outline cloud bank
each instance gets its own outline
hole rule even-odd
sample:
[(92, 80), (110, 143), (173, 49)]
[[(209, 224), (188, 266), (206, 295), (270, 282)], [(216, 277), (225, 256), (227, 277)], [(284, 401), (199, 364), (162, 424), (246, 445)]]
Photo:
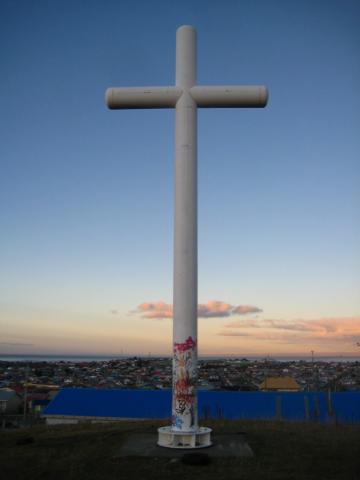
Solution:
[(326, 318), (307, 320), (298, 319), (291, 321), (287, 321), (279, 319), (261, 319), (257, 320), (249, 319), (245, 319), (241, 321), (237, 321), (226, 324), (225, 328), (247, 329), (278, 330), (284, 330), (298, 332), (308, 332), (317, 333), (318, 335), (346, 333), (352, 333), (356, 334), (360, 333), (360, 317), (331, 317)]
[(223, 330), (217, 334), (224, 337), (250, 336), (253, 340), (270, 340), (279, 343), (295, 343), (299, 344), (302, 342), (305, 344), (315, 341), (319, 343), (334, 342), (340, 342), (351, 343), (355, 345), (360, 336), (360, 317), (330, 317), (324, 318), (307, 320), (299, 319), (289, 321), (278, 319), (262, 319), (256, 320), (246, 318), (240, 321), (231, 322), (225, 325)]
[[(226, 302), (214, 300), (211, 300), (206, 303), (198, 305), (198, 318), (217, 318), (234, 316), (254, 314), (262, 312), (260, 308), (248, 305), (242, 305), (234, 306)], [(173, 318), (173, 306), (162, 301), (157, 302), (145, 302), (139, 305), (133, 313), (139, 314), (144, 318), (154, 319)]]

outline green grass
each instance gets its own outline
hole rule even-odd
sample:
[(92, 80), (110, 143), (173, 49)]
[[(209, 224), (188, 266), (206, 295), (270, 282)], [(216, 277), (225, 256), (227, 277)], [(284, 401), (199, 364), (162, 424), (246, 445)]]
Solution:
[[(248, 442), (254, 451), (256, 457), (250, 459), (230, 458), (213, 458), (210, 465), (202, 466), (192, 466), (183, 464), (181, 460), (173, 461), (169, 458), (118, 457), (119, 448), (129, 434), (133, 432), (153, 432), (164, 422), (131, 422), (106, 424), (50, 427), (38, 426), (31, 429), (11, 432), (7, 431), (0, 432), (0, 478), (18, 480), (27, 479), (91, 480), (124, 479), (130, 480), (145, 479), (187, 479), (208, 480), (213, 479), (290, 480), (294, 479), (319, 480), (343, 479), (348, 480), (360, 480), (360, 425), (333, 425), (256, 421), (223, 422), (206, 422), (207, 426), (211, 426), (219, 433), (246, 432)], [(32, 436), (35, 442), (20, 446), (16, 441), (28, 436)]]

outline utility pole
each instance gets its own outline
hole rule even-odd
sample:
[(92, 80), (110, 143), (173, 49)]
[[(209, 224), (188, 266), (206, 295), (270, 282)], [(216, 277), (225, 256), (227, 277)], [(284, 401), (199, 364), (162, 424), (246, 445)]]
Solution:
[(27, 409), (28, 388), (28, 383), (29, 369), (29, 365), (27, 364), (25, 372), (24, 394), (24, 401), (23, 416), (24, 424), (26, 423)]

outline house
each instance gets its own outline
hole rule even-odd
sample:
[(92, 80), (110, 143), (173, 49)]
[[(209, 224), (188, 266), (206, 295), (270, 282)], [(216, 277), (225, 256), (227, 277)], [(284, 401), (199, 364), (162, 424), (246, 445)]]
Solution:
[(20, 396), (13, 390), (9, 388), (0, 388), (0, 414), (18, 414), (22, 404), (22, 400)]
[[(53, 385), (27, 384), (27, 393), (26, 397), (27, 401), (27, 412), (39, 415), (43, 410), (57, 394), (59, 390), (59, 386)], [(24, 395), (24, 390), (22, 392)]]
[(40, 415), (44, 409), (49, 404), (49, 400), (47, 399), (40, 399), (36, 398), (38, 399), (32, 399), (30, 405), (30, 412), (36, 415)]
[(281, 377), (265, 377), (264, 381), (259, 385), (259, 390), (264, 391), (289, 392), (297, 392), (301, 390), (301, 386), (299, 384), (293, 377), (287, 376), (283, 376)]

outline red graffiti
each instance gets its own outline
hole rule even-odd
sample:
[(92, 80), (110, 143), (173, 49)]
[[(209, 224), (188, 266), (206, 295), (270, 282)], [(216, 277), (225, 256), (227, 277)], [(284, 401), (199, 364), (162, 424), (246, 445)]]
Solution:
[(192, 390), (192, 382), (187, 378), (180, 378), (175, 381), (175, 392), (176, 400), (181, 401), (183, 401), (190, 404), (194, 402), (194, 394)]
[(197, 342), (193, 340), (191, 336), (189, 336), (187, 340), (183, 343), (174, 343), (174, 349), (175, 351), (184, 352), (188, 350), (190, 350), (196, 347), (197, 343)]
[(188, 395), (189, 389), (191, 386), (190, 382), (186, 379), (177, 379), (175, 383), (175, 391), (177, 396), (179, 396)]

